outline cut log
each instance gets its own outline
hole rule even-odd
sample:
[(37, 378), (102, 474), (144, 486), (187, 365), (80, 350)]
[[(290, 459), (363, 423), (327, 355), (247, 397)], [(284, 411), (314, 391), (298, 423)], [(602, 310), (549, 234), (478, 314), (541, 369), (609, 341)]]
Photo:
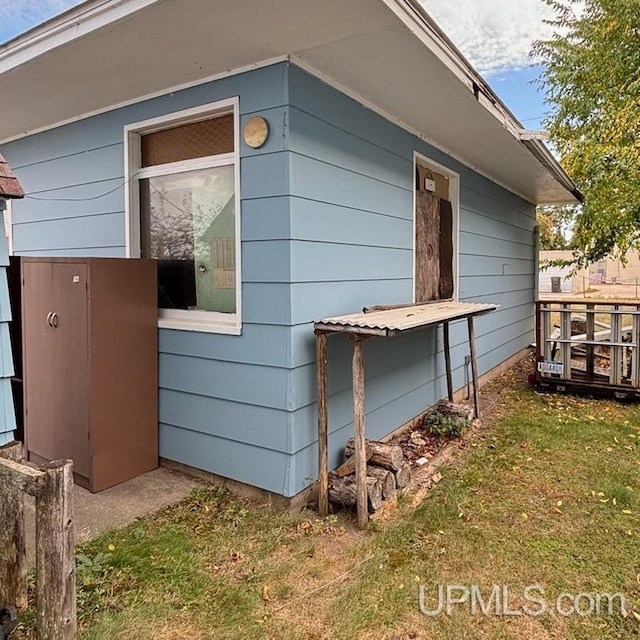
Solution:
[(396, 485), (397, 489), (402, 489), (408, 486), (411, 480), (411, 467), (407, 464), (403, 464), (399, 470), (395, 472), (395, 477)]
[[(343, 477), (355, 473), (355, 456), (353, 456), (348, 458), (344, 463), (334, 470), (334, 474), (339, 477)], [(373, 452), (370, 447), (366, 447), (366, 460), (367, 462), (373, 457)]]
[[(372, 452), (372, 456), (369, 461), (371, 464), (383, 467), (390, 470), (395, 471), (400, 469), (404, 461), (402, 449), (401, 446), (374, 441), (367, 441), (367, 446)], [(354, 454), (354, 439), (350, 438), (347, 442), (345, 450), (345, 457), (350, 459)]]
[[(354, 474), (341, 478), (332, 473), (329, 476), (329, 498), (331, 502), (347, 506), (355, 506), (357, 502), (357, 490), (356, 479)], [(366, 477), (368, 504), (368, 511), (374, 512), (381, 507), (383, 501), (382, 494), (382, 486), (379, 478), (370, 477)]]
[(381, 484), (382, 496), (383, 500), (390, 500), (396, 497), (397, 493), (395, 476), (393, 472), (380, 467), (369, 465), (367, 467), (367, 475), (378, 479)]
[(435, 407), (436, 412), (448, 417), (471, 420), (473, 416), (473, 408), (465, 404), (458, 404), (444, 400), (440, 400)]

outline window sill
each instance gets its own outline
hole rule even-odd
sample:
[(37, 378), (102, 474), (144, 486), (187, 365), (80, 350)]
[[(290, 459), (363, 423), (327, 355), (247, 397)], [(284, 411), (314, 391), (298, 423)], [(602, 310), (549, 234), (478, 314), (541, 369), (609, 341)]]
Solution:
[(233, 335), (237, 336), (242, 335), (242, 327), (240, 322), (232, 321), (227, 322), (212, 320), (198, 320), (167, 318), (158, 317), (158, 328), (163, 329), (167, 329), (228, 335)]

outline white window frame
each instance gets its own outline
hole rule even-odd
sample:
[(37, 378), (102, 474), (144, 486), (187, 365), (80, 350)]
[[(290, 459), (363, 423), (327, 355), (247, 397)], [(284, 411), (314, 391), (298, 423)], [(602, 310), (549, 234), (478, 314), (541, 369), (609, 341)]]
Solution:
[[(158, 309), (158, 324), (160, 328), (238, 335), (242, 334), (241, 294), (242, 290), (241, 259), (241, 224), (240, 179), (239, 98), (235, 97), (205, 105), (126, 125), (124, 129), (125, 153), (125, 183), (127, 187), (125, 210), (126, 256), (132, 258), (140, 257), (140, 198), (139, 179), (187, 171), (233, 165), (235, 172), (235, 222), (236, 256), (236, 312), (232, 314), (209, 311), (199, 311), (172, 309)], [(141, 135), (232, 113), (234, 117), (234, 152), (228, 153), (142, 168), (141, 151)]]
[(4, 202), (5, 208), (4, 206), (3, 217), (4, 223), (5, 235), (7, 239), (7, 245), (8, 255), (13, 255), (13, 228), (12, 205), (12, 200), (7, 198)]
[(438, 172), (449, 179), (449, 197), (452, 207), (452, 217), (453, 263), (452, 267), (453, 273), (453, 300), (458, 301), (459, 291), (459, 219), (460, 213), (459, 209), (460, 197), (460, 175), (449, 168), (414, 150), (413, 157), (413, 169), (412, 178), (413, 192), (412, 231), (413, 235), (412, 246), (412, 300), (415, 304), (416, 260), (416, 194), (415, 181), (416, 171), (419, 164), (427, 164)]

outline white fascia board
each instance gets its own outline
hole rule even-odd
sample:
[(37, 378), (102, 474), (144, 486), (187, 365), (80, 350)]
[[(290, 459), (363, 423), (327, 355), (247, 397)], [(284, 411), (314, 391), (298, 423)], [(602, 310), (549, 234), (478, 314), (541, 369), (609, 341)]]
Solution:
[(18, 67), (43, 54), (89, 34), (107, 25), (122, 19), (158, 1), (156, 0), (94, 0), (80, 5), (32, 29), (0, 46), (0, 74)]

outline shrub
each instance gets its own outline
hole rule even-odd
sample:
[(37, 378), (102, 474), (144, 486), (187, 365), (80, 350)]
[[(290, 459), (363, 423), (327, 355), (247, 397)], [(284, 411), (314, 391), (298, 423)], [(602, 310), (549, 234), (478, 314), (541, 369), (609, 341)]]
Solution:
[(427, 426), (430, 433), (440, 437), (455, 438), (460, 437), (465, 430), (470, 426), (470, 421), (464, 418), (444, 415), (439, 412), (432, 412), (427, 418)]

